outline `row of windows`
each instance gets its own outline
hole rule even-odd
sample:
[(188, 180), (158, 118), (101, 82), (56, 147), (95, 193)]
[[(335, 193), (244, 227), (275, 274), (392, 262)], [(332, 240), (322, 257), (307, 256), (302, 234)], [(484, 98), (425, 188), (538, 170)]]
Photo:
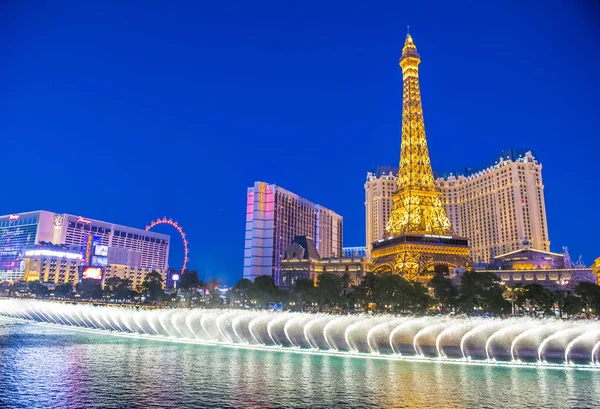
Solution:
[(16, 220), (6, 220), (0, 221), (0, 227), (9, 227), (18, 226), (31, 225), (35, 225), (38, 223), (38, 219), (34, 217), (26, 218), (22, 218), (20, 217)]
[[(128, 238), (136, 240), (142, 240), (147, 242), (164, 244), (168, 242), (166, 240), (144, 235), (115, 230), (113, 233), (113, 237), (121, 237)], [(67, 232), (69, 232), (69, 229), (75, 229), (79, 230), (88, 231), (92, 233), (105, 234), (110, 234), (112, 229), (101, 227), (95, 226), (87, 224), (77, 223), (70, 221), (68, 224), (68, 228)]]

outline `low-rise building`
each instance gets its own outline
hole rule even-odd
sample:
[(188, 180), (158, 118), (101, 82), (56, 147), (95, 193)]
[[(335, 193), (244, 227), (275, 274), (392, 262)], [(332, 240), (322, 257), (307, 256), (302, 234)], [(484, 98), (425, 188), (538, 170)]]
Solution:
[(83, 257), (81, 246), (63, 246), (45, 245), (43, 246), (38, 246), (23, 250), (21, 258), (24, 262), (24, 278), (26, 282), (39, 281), (47, 283), (61, 284), (70, 282), (76, 285), (79, 281), (79, 270)]
[(576, 286), (581, 282), (589, 282), (597, 284), (598, 280), (591, 267), (587, 267), (580, 261), (573, 263), (565, 246), (562, 253), (556, 253), (529, 248), (524, 248), (494, 257), (489, 265), (485, 266), (480, 265), (476, 266), (477, 272), (497, 274), (506, 286), (512, 286), (519, 284), (524, 285), (536, 283), (554, 290), (568, 290)]
[(367, 256), (367, 247), (365, 246), (358, 246), (354, 247), (344, 247), (342, 248), (343, 256), (348, 258), (348, 257), (352, 258), (361, 257), (366, 258)]
[(358, 285), (368, 268), (369, 264), (365, 257), (345, 257), (321, 258), (313, 241), (305, 236), (296, 236), (291, 245), (288, 246), (284, 252), (284, 256), (281, 262), (281, 278), (279, 284), (280, 287), (287, 288), (294, 287), (298, 279), (310, 279), (317, 283), (319, 274), (326, 272), (343, 277), (345, 288), (354, 285)]

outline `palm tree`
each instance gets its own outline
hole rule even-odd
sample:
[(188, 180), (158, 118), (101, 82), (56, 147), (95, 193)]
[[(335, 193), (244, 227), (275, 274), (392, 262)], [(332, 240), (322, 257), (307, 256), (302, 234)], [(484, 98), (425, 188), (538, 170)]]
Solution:
[(347, 292), (347, 290), (350, 285), (351, 279), (350, 275), (348, 271), (345, 271), (342, 276), (342, 280), (344, 292), (345, 295)]

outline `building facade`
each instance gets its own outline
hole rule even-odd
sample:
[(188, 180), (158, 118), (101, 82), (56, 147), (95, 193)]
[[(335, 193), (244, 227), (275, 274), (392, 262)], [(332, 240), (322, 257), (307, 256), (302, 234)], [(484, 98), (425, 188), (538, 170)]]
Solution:
[[(82, 216), (41, 211), (37, 211), (0, 216), (0, 281), (24, 279), (29, 260), (26, 251), (43, 244), (61, 245), (71, 248), (77, 247), (84, 248), (90, 235), (97, 244), (107, 248), (102, 262), (104, 269), (104, 278), (115, 276), (131, 279), (136, 282), (148, 272), (155, 270), (163, 274), (167, 271), (170, 241), (170, 237), (167, 235), (87, 218)], [(44, 280), (45, 275), (40, 272), (40, 279)]]
[[(470, 254), (475, 263), (490, 263), (495, 255), (503, 254), (522, 248), (526, 242), (531, 248), (550, 252), (550, 243), (547, 226), (544, 193), (541, 170), (542, 166), (529, 151), (520, 156), (502, 158), (495, 164), (485, 169), (468, 175), (441, 177), (435, 180), (436, 185), (440, 192), (445, 210), (455, 234), (469, 238)], [(366, 200), (366, 220), (367, 244), (383, 239), (391, 205), (391, 193), (394, 187), (397, 173), (387, 175), (368, 172), (365, 186)], [(367, 256), (370, 257), (370, 246), (367, 245)]]
[(280, 280), (279, 286), (285, 288), (293, 288), (298, 279), (308, 279), (313, 280), (316, 286), (319, 274), (326, 273), (333, 274), (343, 278), (345, 288), (355, 285), (359, 285), (364, 275), (368, 270), (369, 264), (364, 257), (350, 256), (346, 256), (329, 258), (321, 258), (317, 250), (313, 241), (305, 236), (296, 236), (290, 246), (286, 248), (281, 264)]
[(598, 279), (591, 267), (586, 267), (582, 262), (572, 262), (567, 249), (563, 247), (563, 253), (555, 253), (526, 247), (493, 257), (490, 263), (476, 270), (479, 273), (494, 273), (501, 279), (504, 285), (512, 287), (516, 285), (540, 284), (549, 289), (567, 291), (575, 287), (582, 282), (598, 283)]
[(471, 257), (474, 261), (490, 263), (495, 255), (503, 254), (520, 249), (525, 242), (534, 249), (550, 251), (542, 177), (541, 173), (542, 165), (536, 160), (530, 151), (523, 156), (514, 159), (502, 158), (494, 165), (469, 176), (451, 176), (447, 178), (437, 178), (436, 184), (441, 192), (444, 205), (455, 233), (470, 238)]
[(255, 182), (253, 187), (248, 188), (247, 195), (244, 264), (244, 277), (253, 281), (257, 277), (264, 275), (272, 276), (276, 284), (280, 282), (281, 261), (284, 251), (292, 242), (295, 236), (307, 236), (313, 240), (319, 253), (325, 257), (339, 257), (342, 253), (343, 218), (331, 210), (299, 196), (276, 185), (263, 182)]
[(51, 227), (49, 231), (42, 226), (52, 225), (52, 215), (47, 212), (27, 212), (29, 213), (13, 214), (0, 216), (0, 281), (10, 281), (24, 278), (25, 262), (19, 258), (22, 250), (41, 241), (51, 241), (53, 231)]
[(46, 245), (23, 249), (21, 255), (21, 260), (25, 261), (24, 272), (24, 277), (25, 281), (41, 281), (45, 283), (63, 284), (69, 282), (76, 285), (79, 281), (79, 269), (82, 263), (83, 257), (81, 246), (63, 246)]
[(367, 256), (367, 247), (365, 246), (359, 246), (357, 247), (343, 247), (342, 252), (343, 250), (343, 256), (346, 257), (352, 257), (350, 258), (357, 257), (366, 258)]
[(373, 172), (367, 173), (367, 180), (364, 186), (365, 190), (366, 235), (366, 256), (370, 261), (371, 257), (371, 243), (386, 238), (386, 229), (393, 203), (393, 196), (397, 188), (397, 176), (399, 168), (385, 167), (380, 166)]

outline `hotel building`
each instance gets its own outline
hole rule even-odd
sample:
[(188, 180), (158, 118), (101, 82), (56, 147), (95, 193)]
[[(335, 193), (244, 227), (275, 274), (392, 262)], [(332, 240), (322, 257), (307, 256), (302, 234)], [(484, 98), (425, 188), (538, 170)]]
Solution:
[(245, 242), (244, 259), (244, 277), (253, 280), (262, 275), (270, 275), (277, 285), (280, 281), (281, 262), (285, 250), (292, 242), (295, 236), (306, 236), (314, 241), (317, 250), (322, 257), (340, 257), (342, 253), (342, 232), (343, 218), (331, 210), (312, 202), (276, 185), (263, 182), (255, 182), (253, 186), (248, 188), (247, 195)]
[[(41, 210), (37, 211), (0, 216), (0, 281), (24, 279), (27, 267), (34, 265), (33, 260), (27, 254), (27, 250), (43, 247), (47, 243), (64, 246), (70, 249), (77, 247), (83, 248), (90, 234), (99, 245), (108, 247), (106, 257), (102, 262), (104, 269), (104, 278), (115, 276), (130, 279), (135, 283), (141, 282), (146, 273), (155, 270), (164, 275), (167, 269), (170, 239), (167, 235), (68, 214), (59, 214)], [(58, 283), (62, 280), (74, 282), (74, 277), (66, 272), (66, 267), (63, 275), (59, 269), (56, 276), (52, 275), (51, 281)], [(72, 266), (62, 258), (52, 254), (48, 262), (69, 264), (68, 269)], [(43, 263), (41, 252), (35, 256), (39, 263)], [(39, 276), (43, 281), (46, 276), (39, 270)]]
[[(446, 178), (438, 178), (435, 182), (441, 194), (441, 198), (453, 230), (455, 234), (469, 238), (470, 254), (475, 263), (491, 263), (495, 256), (515, 251), (526, 246), (533, 249), (544, 251), (550, 250), (541, 170), (542, 166), (534, 157), (530, 151), (521, 156), (513, 155), (502, 158), (494, 165), (466, 176), (450, 176)], [(375, 172), (368, 172), (365, 185), (366, 233), (367, 256), (370, 260), (371, 243), (386, 237), (385, 229), (391, 210), (393, 194), (396, 188), (397, 168), (380, 168)]]
[(372, 243), (386, 237), (386, 228), (392, 208), (393, 202), (393, 196), (397, 188), (397, 176), (399, 168), (380, 166), (373, 172), (367, 173), (367, 180), (364, 186), (365, 190), (366, 232), (366, 256), (368, 260), (371, 260)]
[(436, 184), (441, 192), (443, 203), (455, 233), (470, 238), (471, 257), (475, 263), (490, 263), (495, 256), (515, 251), (526, 245), (535, 250), (550, 251), (544, 196), (544, 187), (541, 173), (542, 165), (536, 160), (530, 151), (523, 156), (501, 158), (496, 164), (469, 176), (453, 176), (437, 179)]

